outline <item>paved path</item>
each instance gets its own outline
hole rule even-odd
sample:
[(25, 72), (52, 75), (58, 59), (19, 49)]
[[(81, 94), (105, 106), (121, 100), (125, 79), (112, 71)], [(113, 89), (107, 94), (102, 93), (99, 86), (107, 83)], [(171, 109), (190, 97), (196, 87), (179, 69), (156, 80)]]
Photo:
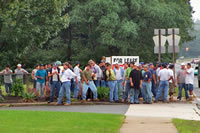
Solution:
[(30, 110), (49, 111), (53, 111), (70, 112), (82, 112), (97, 113), (101, 113), (118, 114), (122, 114), (124, 115), (127, 111), (129, 107), (129, 105), (125, 105), (125, 104), (123, 105), (80, 105), (64, 106), (35, 106), (19, 107), (1, 107), (0, 110)]
[(161, 118), (143, 117), (134, 117), (128, 116), (125, 121), (125, 122), (121, 128), (120, 131), (120, 133), (178, 133), (175, 127), (172, 123), (170, 118)]

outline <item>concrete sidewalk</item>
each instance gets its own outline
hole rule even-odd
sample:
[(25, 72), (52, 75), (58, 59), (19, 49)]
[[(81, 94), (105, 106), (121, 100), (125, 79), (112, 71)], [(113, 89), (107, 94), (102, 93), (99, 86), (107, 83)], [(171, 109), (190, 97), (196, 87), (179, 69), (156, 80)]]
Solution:
[(176, 128), (171, 121), (171, 119), (169, 118), (161, 118), (143, 117), (135, 117), (127, 116), (127, 117), (124, 124), (123, 125), (120, 130), (120, 133), (178, 133), (178, 130), (177, 132)]

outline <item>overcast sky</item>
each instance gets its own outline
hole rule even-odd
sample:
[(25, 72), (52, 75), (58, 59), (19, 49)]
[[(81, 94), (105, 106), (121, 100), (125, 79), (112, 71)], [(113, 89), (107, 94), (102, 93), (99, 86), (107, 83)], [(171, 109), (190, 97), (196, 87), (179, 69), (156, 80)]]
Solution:
[(191, 0), (191, 2), (193, 9), (195, 12), (193, 15), (193, 18), (194, 20), (199, 19), (200, 21), (200, 0)]

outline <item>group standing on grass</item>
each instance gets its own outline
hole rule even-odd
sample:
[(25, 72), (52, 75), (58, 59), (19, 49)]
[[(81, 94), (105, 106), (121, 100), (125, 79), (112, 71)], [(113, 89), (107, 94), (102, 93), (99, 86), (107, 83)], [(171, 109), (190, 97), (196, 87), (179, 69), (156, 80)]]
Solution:
[[(185, 97), (187, 101), (193, 98), (194, 71), (189, 62), (186, 66), (183, 62), (181, 65), (181, 69), (177, 72), (177, 79), (174, 79), (174, 75), (173, 71), (174, 67), (174, 64), (170, 64), (157, 62), (156, 67), (151, 63), (146, 63), (142, 62), (139, 64), (135, 64), (134, 62), (126, 63), (122, 66), (118, 64), (114, 64), (114, 66), (108, 63), (107, 64), (103, 58), (98, 66), (93, 60), (89, 60), (83, 71), (80, 68), (80, 64), (77, 60), (75, 63), (75, 67), (73, 68), (70, 62), (63, 63), (63, 68), (61, 68), (61, 62), (59, 61), (55, 62), (52, 67), (51, 64), (45, 65), (44, 64), (36, 65), (34, 70), (32, 72), (32, 78), (34, 82), (33, 86), (35, 94), (38, 97), (45, 98), (45, 90), (49, 88), (50, 94), (48, 104), (56, 100), (58, 105), (63, 104), (63, 96), (66, 95), (66, 105), (71, 105), (71, 91), (73, 94), (73, 99), (80, 99), (83, 103), (93, 98), (94, 101), (98, 101), (98, 87), (108, 87), (110, 90), (110, 102), (129, 102), (132, 104), (139, 104), (140, 100), (138, 99), (143, 99), (143, 104), (152, 104), (154, 98), (154, 102), (162, 101), (165, 102), (173, 101), (174, 97), (175, 89), (176, 85), (175, 80), (177, 80), (179, 91), (177, 99), (180, 100), (182, 99), (182, 89), (186, 90), (185, 91)], [(0, 74), (4, 75), (4, 80), (6, 91), (6, 93), (11, 94), (13, 81), (12, 78), (13, 73), (9, 66), (6, 66), (4, 70), (0, 72)], [(22, 68), (21, 64), (18, 64), (14, 74), (16, 74), (16, 78), (20, 78), (23, 82), (23, 75), (29, 73), (24, 69)], [(169, 94), (169, 100), (167, 99)]]

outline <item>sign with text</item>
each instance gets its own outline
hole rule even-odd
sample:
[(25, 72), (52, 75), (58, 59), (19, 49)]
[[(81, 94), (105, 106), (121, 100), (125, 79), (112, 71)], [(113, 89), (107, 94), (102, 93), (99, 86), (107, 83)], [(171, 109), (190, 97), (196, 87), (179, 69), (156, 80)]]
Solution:
[(122, 65), (126, 62), (130, 63), (131, 62), (136, 62), (134, 63), (139, 65), (139, 56), (113, 56), (111, 57), (112, 59), (112, 64), (114, 64), (119, 63), (117, 64)]

